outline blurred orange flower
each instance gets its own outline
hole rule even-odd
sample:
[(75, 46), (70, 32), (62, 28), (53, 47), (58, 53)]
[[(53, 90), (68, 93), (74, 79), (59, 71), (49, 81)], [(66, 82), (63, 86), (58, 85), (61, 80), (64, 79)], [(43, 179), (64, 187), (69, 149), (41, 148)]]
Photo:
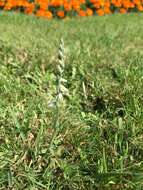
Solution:
[(103, 9), (99, 9), (95, 12), (100, 16), (103, 16), (104, 14), (104, 10)]
[(61, 18), (63, 18), (65, 16), (65, 12), (61, 10), (57, 11), (57, 16)]

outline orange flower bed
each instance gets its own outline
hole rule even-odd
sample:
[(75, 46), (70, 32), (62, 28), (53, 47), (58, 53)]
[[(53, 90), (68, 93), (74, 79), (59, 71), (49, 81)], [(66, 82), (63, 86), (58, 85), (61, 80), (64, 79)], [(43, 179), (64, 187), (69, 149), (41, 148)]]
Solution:
[(143, 11), (143, 0), (0, 0), (0, 9), (7, 10), (18, 10), (26, 14), (34, 14), (39, 17), (44, 17), (50, 19), (54, 17), (63, 18), (70, 16), (77, 15), (82, 17), (96, 15), (102, 16), (106, 14), (110, 14), (115, 12), (124, 13), (135, 11)]

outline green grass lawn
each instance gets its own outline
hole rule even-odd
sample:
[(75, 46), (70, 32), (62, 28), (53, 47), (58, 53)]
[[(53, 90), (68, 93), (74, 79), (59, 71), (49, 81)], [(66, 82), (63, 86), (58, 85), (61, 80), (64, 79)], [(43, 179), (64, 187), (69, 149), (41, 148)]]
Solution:
[[(8, 190), (104, 190), (143, 190), (143, 14), (130, 14), (122, 15), (116, 14), (111, 16), (71, 19), (62, 21), (58, 20), (47, 21), (30, 16), (9, 13), (0, 13), (0, 189)], [(68, 81), (65, 85), (69, 92), (69, 96), (65, 96), (59, 111), (59, 127), (57, 131), (54, 127), (54, 123), (56, 118), (56, 109), (50, 105), (56, 96), (56, 72), (58, 55), (60, 42), (60, 38), (64, 38), (66, 62), (63, 77)], [(51, 139), (55, 133), (54, 141)]]

